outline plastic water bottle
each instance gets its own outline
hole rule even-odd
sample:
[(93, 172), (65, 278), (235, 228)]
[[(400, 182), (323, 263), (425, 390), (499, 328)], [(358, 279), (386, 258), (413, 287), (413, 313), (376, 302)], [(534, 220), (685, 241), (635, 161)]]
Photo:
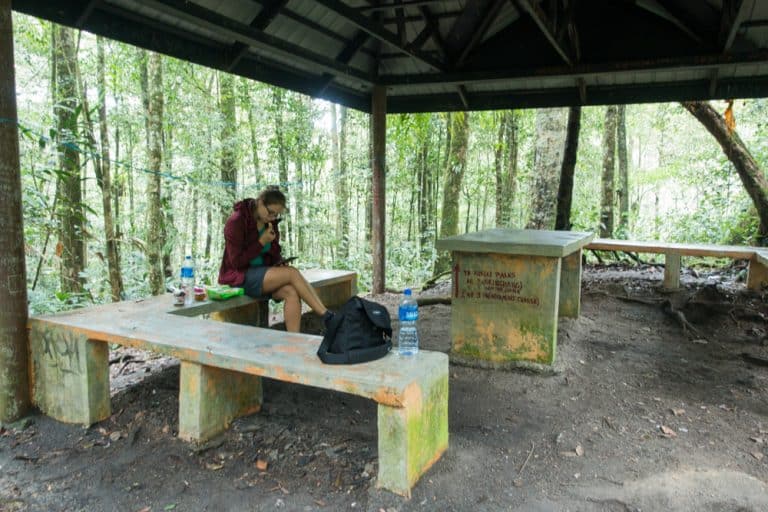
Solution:
[(411, 289), (405, 289), (402, 301), (400, 303), (398, 311), (399, 326), (398, 343), (398, 352), (400, 355), (409, 356), (415, 355), (419, 349), (419, 344), (417, 328), (418, 312), (418, 306), (417, 302), (413, 296)]
[(184, 304), (187, 306), (193, 304), (195, 299), (194, 292), (195, 281), (194, 268), (194, 263), (191, 256), (187, 255), (181, 268), (181, 290), (185, 293), (184, 300)]

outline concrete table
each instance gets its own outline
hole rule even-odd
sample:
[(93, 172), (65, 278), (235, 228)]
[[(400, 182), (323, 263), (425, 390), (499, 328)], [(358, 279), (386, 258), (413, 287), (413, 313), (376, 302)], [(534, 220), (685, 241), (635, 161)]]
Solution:
[(453, 256), (452, 323), (451, 330), (453, 355), (499, 363), (521, 361), (550, 364), (554, 362), (557, 336), (558, 316), (577, 318), (580, 311), (581, 249), (595, 237), (593, 233), (535, 230), (491, 229), (437, 240), (437, 249), (451, 251)]

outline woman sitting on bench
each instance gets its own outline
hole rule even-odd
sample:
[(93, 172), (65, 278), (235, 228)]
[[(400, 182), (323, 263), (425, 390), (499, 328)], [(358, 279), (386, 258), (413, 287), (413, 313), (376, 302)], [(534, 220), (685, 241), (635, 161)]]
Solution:
[(320, 300), (314, 289), (296, 268), (286, 264), (281, 255), (279, 224), (282, 214), (286, 207), (286, 196), (275, 186), (269, 186), (255, 198), (248, 198), (236, 203), (233, 212), (226, 222), (224, 229), (225, 247), (218, 280), (220, 284), (243, 287), (246, 295), (259, 300), (285, 300), (284, 313), (286, 331), (299, 333), (301, 316), (301, 301), (305, 301), (315, 313), (322, 316), (326, 326), (333, 314)]

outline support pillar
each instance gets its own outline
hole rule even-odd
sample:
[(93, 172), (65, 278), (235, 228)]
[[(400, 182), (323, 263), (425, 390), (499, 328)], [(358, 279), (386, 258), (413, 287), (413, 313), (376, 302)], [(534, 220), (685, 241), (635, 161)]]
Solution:
[(580, 303), (581, 281), (582, 267), (581, 263), (582, 251), (578, 250), (562, 259), (560, 285), (559, 310), (559, 316), (563, 317), (578, 318), (580, 311)]
[(0, 0), (0, 277), (0, 358), (0, 422), (12, 422), (22, 417), (29, 411), (30, 401), (28, 366), (28, 337), (26, 328), (28, 318), (22, 210), (16, 99), (11, 0)]
[(438, 460), (448, 447), (448, 362), (446, 358), (444, 371), (427, 374), (420, 382), (412, 384), (406, 392), (406, 397), (403, 407), (393, 407), (382, 404), (378, 404), (378, 445), (379, 467), (377, 486), (409, 498), (413, 486), (426, 471)]
[(192, 441), (204, 441), (227, 429), (233, 420), (239, 417), (260, 411), (262, 402), (262, 391), (261, 378), (253, 375), (181, 361), (179, 404), (179, 438)]
[(663, 288), (672, 290), (681, 288), (680, 287), (681, 255), (673, 253), (665, 253), (665, 262), (664, 279)]
[(372, 90), (372, 109), (371, 130), (372, 152), (371, 156), (372, 166), (372, 221), (371, 236), (372, 240), (373, 270), (372, 293), (383, 293), (385, 288), (385, 220), (386, 216), (385, 205), (385, 192), (386, 116), (386, 87), (376, 85)]

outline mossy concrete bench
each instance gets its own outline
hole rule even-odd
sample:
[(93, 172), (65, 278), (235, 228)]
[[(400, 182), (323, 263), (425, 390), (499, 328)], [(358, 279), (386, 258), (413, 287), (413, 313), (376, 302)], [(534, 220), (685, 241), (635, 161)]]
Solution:
[(750, 290), (759, 291), (768, 284), (768, 249), (764, 248), (744, 246), (734, 246), (703, 244), (673, 243), (654, 241), (634, 241), (597, 238), (585, 247), (593, 250), (664, 254), (665, 264), (663, 287), (669, 289), (678, 289), (680, 284), (681, 256), (707, 257), (749, 260), (747, 286)]
[(185, 316), (171, 305), (171, 297), (166, 295), (142, 301), (117, 303), (29, 319), (33, 380), (33, 400), (43, 413), (63, 422), (89, 425), (110, 417), (108, 344), (113, 343), (168, 355), (180, 359), (179, 412), (179, 438), (192, 441), (203, 441), (225, 430), (235, 418), (259, 411), (262, 403), (262, 377), (349, 393), (374, 400), (378, 405), (378, 443), (379, 463), (378, 486), (406, 496), (422, 474), (439, 458), (448, 447), (448, 359), (446, 354), (424, 351), (407, 360), (393, 353), (379, 360), (359, 365), (328, 366), (315, 356), (321, 337)]

